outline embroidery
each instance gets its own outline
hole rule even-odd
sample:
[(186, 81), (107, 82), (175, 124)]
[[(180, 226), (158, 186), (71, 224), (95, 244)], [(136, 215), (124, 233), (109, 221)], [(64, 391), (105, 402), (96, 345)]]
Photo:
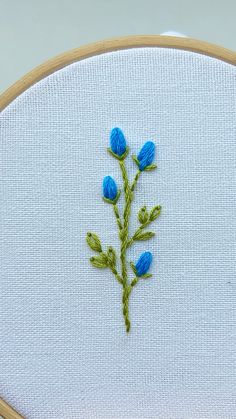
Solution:
[[(130, 280), (128, 276), (127, 250), (136, 241), (144, 241), (153, 237), (155, 233), (151, 231), (144, 231), (148, 226), (160, 216), (161, 210), (161, 206), (157, 205), (149, 211), (146, 206), (142, 207), (138, 213), (138, 220), (140, 225), (132, 236), (129, 235), (129, 223), (131, 211), (131, 205), (134, 198), (134, 192), (140, 175), (144, 172), (154, 170), (157, 166), (153, 163), (155, 152), (155, 144), (151, 141), (146, 142), (141, 149), (137, 156), (133, 155), (132, 157), (137, 166), (137, 172), (132, 183), (130, 183), (126, 169), (125, 160), (129, 152), (123, 132), (118, 128), (113, 128), (110, 135), (110, 148), (107, 149), (111, 155), (118, 160), (121, 171), (123, 182), (123, 189), (125, 200), (123, 213), (121, 218), (117, 205), (121, 192), (118, 188), (114, 179), (110, 176), (106, 176), (103, 180), (102, 189), (104, 201), (112, 205), (118, 228), (119, 238), (121, 243), (120, 247), (119, 262), (115, 250), (111, 246), (105, 251), (102, 247), (100, 239), (96, 234), (89, 232), (86, 239), (88, 244), (91, 249), (99, 254), (90, 258), (91, 264), (97, 268), (109, 268), (123, 288), (122, 304), (123, 306), (123, 313), (127, 334), (130, 330), (129, 307), (129, 300), (131, 292), (140, 280), (150, 278), (152, 274), (148, 273), (152, 260), (152, 254), (147, 251), (141, 254), (136, 263), (130, 262), (130, 265), (134, 274), (134, 278)], [(118, 263), (120, 266), (120, 273), (118, 270)]]

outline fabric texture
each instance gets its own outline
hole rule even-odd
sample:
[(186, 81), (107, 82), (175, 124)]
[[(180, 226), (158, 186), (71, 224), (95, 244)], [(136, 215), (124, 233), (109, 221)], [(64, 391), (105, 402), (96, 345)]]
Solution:
[[(44, 419), (141, 418), (180, 419), (233, 419), (236, 415), (235, 315), (236, 197), (236, 100), (236, 68), (217, 59), (185, 51), (157, 48), (141, 48), (108, 53), (72, 64), (46, 78), (30, 88), (3, 111), (1, 117), (1, 285), (0, 384), (2, 396), (27, 418)], [(107, 152), (110, 129), (117, 126), (123, 130), (132, 153), (136, 154), (145, 141), (152, 140), (157, 146), (156, 160), (159, 169), (140, 177), (132, 210), (131, 231), (137, 226), (137, 212), (143, 206), (162, 205), (162, 215), (155, 224), (156, 237), (150, 241), (137, 243), (130, 249), (129, 258), (136, 261), (142, 252), (149, 251), (153, 254), (152, 270), (153, 278), (138, 284), (130, 300), (131, 333), (127, 336), (124, 328), (120, 302), (122, 289), (111, 273), (93, 268), (89, 262), (92, 253), (86, 243), (86, 232), (92, 231), (98, 234), (104, 244), (119, 248), (117, 228), (112, 208), (102, 200), (102, 179), (109, 174), (115, 179), (118, 187), (122, 184), (118, 164)], [(128, 171), (133, 177), (137, 168), (129, 158)]]

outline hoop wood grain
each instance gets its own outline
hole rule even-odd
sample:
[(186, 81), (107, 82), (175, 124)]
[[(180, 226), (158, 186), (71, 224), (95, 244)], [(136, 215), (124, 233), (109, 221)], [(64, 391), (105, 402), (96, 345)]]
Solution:
[(0, 399), (0, 415), (5, 419), (25, 419), (20, 415), (8, 404), (2, 399)]

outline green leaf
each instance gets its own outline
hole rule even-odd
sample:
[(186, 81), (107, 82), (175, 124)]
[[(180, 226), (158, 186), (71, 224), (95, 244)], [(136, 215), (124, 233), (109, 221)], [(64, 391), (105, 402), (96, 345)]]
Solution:
[(88, 231), (86, 238), (87, 243), (91, 249), (98, 252), (102, 252), (102, 248), (101, 243), (99, 238), (96, 234), (89, 232)]
[(138, 277), (135, 277), (132, 281), (130, 285), (132, 286), (130, 287), (133, 287), (138, 283), (139, 279)]
[(156, 164), (152, 164), (148, 166), (146, 166), (144, 170), (146, 171), (150, 171), (156, 169), (157, 167), (157, 165)]
[(108, 150), (108, 151), (112, 156), (120, 161), (124, 160), (125, 159), (129, 152), (129, 147), (126, 147), (126, 151), (120, 156), (112, 152), (114, 151), (111, 150), (111, 148), (106, 149)]
[(140, 279), (141, 278), (145, 279), (153, 277), (151, 276), (153, 275), (149, 273), (145, 273), (147, 274), (141, 275)]
[(138, 219), (141, 224), (145, 224), (148, 220), (149, 217), (148, 212), (146, 208), (146, 206), (142, 207), (139, 211), (138, 215)]
[(139, 169), (140, 162), (139, 164), (139, 160), (138, 160), (136, 155), (132, 155), (132, 158), (138, 167)]
[(130, 262), (130, 265), (135, 275), (137, 275), (136, 267), (135, 266), (133, 262)]
[(161, 213), (161, 207), (162, 206), (158, 205), (156, 206), (151, 210), (150, 215), (150, 221), (153, 221), (159, 217)]
[(126, 234), (123, 228), (119, 233), (119, 237), (121, 241), (123, 241), (126, 235)]
[(106, 203), (113, 204), (113, 205), (116, 204), (120, 196), (121, 192), (119, 189), (116, 197), (114, 200), (111, 200), (107, 198), (103, 197), (103, 199)]
[(143, 241), (147, 240), (151, 238), (156, 234), (152, 232), (147, 232), (137, 231), (134, 236), (133, 239), (137, 241)]
[(90, 261), (93, 266), (99, 268), (106, 268), (108, 266), (108, 262), (107, 257), (104, 253), (101, 253), (101, 255), (93, 257), (90, 258)]
[(107, 256), (108, 264), (111, 266), (115, 266), (116, 264), (116, 255), (115, 250), (111, 247), (109, 247), (107, 252)]

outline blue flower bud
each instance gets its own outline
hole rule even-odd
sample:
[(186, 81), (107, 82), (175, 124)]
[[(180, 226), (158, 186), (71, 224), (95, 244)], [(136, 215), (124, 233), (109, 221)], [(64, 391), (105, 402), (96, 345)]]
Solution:
[(118, 193), (117, 185), (116, 184), (114, 180), (111, 176), (105, 176), (103, 180), (103, 197), (111, 201), (115, 201), (117, 197)]
[(122, 131), (120, 128), (113, 128), (110, 135), (110, 145), (112, 152), (118, 156), (122, 156), (126, 151), (126, 140)]
[(152, 260), (152, 254), (149, 252), (145, 252), (141, 254), (138, 261), (135, 266), (136, 272), (138, 277), (139, 277), (147, 273), (150, 267)]
[(149, 141), (144, 144), (137, 157), (137, 159), (139, 163), (139, 168), (142, 172), (147, 166), (151, 165), (154, 159), (155, 151), (155, 144), (151, 141)]

